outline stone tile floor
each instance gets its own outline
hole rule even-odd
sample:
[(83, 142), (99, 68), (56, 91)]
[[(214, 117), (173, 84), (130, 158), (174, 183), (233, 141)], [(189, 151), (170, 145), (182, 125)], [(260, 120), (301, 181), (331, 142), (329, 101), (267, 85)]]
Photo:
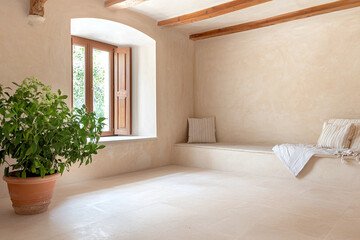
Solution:
[(327, 185), (314, 184), (305, 180), (270, 178), (243, 174), (174, 166), (169, 166), (119, 176), (57, 187), (53, 201), (48, 212), (32, 216), (18, 216), (14, 215), (9, 198), (0, 199), (0, 239), (13, 240), (19, 239), (36, 240), (48, 239), (59, 240), (100, 239), (149, 240), (268, 240), (274, 239), (279, 240), (360, 240), (360, 192), (349, 192)]

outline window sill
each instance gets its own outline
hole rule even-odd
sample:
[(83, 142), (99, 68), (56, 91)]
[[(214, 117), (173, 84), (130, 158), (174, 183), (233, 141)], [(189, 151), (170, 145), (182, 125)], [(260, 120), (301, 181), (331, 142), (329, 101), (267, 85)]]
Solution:
[(141, 141), (151, 140), (155, 140), (158, 138), (155, 136), (109, 136), (107, 137), (101, 137), (99, 142), (103, 143), (110, 142), (124, 142)]

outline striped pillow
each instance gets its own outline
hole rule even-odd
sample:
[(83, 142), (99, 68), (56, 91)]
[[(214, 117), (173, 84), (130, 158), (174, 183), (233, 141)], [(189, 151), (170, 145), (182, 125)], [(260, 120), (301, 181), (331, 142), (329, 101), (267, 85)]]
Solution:
[(360, 125), (360, 119), (330, 119), (326, 122), (328, 123), (338, 125), (343, 125), (343, 126), (347, 124), (352, 123), (356, 125)]
[(355, 125), (356, 129), (354, 135), (352, 139), (351, 146), (350, 144), (350, 149), (357, 152), (360, 152), (360, 124), (357, 124)]
[(318, 147), (324, 147), (329, 148), (342, 149), (349, 148), (350, 146), (351, 140), (353, 136), (355, 131), (355, 127), (354, 124), (339, 125), (333, 124), (326, 124), (322, 131), (322, 132), (317, 144)]
[(191, 118), (188, 119), (189, 127), (189, 134), (188, 143), (216, 143), (215, 130), (215, 119), (216, 118), (213, 117), (209, 118), (205, 118), (201, 119)]

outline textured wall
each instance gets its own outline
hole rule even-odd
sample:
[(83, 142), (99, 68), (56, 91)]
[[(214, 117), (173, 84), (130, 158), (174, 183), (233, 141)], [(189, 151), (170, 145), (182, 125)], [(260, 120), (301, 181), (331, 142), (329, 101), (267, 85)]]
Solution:
[(195, 113), (198, 117), (215, 115), (217, 119), (217, 132), (218, 140), (225, 142), (256, 143), (315, 143), (321, 131), (322, 122), (330, 118), (360, 118), (360, 8), (349, 10), (282, 24), (266, 28), (196, 42), (195, 49), (196, 62), (195, 93)]
[(132, 125), (133, 123), (132, 131), (134, 135), (149, 136), (156, 136), (156, 74), (155, 70), (156, 62), (156, 43), (132, 47), (132, 92), (133, 96), (132, 109)]
[[(18, 82), (28, 76), (36, 76), (47, 84), (52, 85), (54, 89), (61, 89), (66, 94), (70, 94), (71, 86), (71, 63), (70, 22), (71, 18), (83, 17), (100, 18), (111, 20), (126, 24), (143, 32), (157, 41), (157, 72), (157, 121), (158, 139), (149, 141), (125, 142), (106, 143), (106, 148), (95, 158), (95, 162), (89, 166), (81, 168), (74, 167), (59, 180), (60, 184), (113, 175), (125, 172), (166, 165), (170, 162), (171, 148), (175, 142), (184, 141), (186, 137), (186, 118), (193, 113), (193, 66), (194, 44), (185, 36), (170, 30), (162, 30), (156, 26), (156, 21), (141, 15), (125, 10), (119, 10), (105, 9), (103, 0), (72, 0), (50, 1), (46, 2), (46, 21), (43, 25), (29, 26), (27, 16), (29, 5), (29, 0), (0, 0), (1, 5), (0, 12), (0, 83), (6, 85), (13, 81)], [(0, 180), (0, 197), (6, 195), (6, 185)]]

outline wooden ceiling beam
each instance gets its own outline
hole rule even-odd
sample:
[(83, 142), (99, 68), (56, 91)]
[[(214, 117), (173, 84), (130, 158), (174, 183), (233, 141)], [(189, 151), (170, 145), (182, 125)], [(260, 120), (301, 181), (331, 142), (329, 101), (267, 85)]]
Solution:
[(250, 7), (261, 4), (266, 2), (273, 1), (271, 0), (237, 0), (221, 4), (216, 6), (192, 13), (176, 17), (158, 22), (158, 26), (177, 26), (197, 22), (229, 13)]
[(360, 6), (360, 0), (342, 0), (338, 1), (313, 7), (280, 15), (264, 19), (241, 24), (223, 28), (195, 34), (190, 35), (190, 39), (194, 40), (198, 40), (216, 37), (231, 34), (260, 28), (282, 23), (324, 14), (347, 9), (358, 7)]
[(148, 0), (107, 0), (105, 3), (105, 7), (110, 7), (117, 4), (121, 8), (128, 8), (139, 4)]

